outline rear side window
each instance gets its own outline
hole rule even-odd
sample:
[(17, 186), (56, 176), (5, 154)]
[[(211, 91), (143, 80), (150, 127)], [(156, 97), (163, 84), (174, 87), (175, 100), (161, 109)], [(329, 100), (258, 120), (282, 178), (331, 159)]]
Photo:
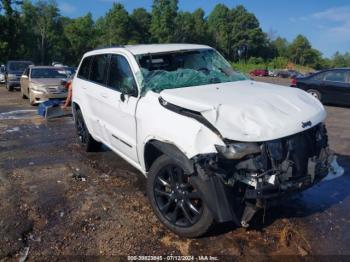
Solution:
[(343, 82), (343, 83), (347, 82), (347, 71), (343, 70), (339, 71), (330, 71), (326, 73), (325, 80), (328, 81), (339, 82)]
[(322, 73), (315, 74), (315, 75), (311, 77), (312, 80), (323, 81), (325, 76), (325, 73), (324, 72)]
[(88, 80), (89, 78), (90, 69), (90, 65), (91, 59), (93, 57), (86, 57), (83, 61), (79, 70), (78, 77), (84, 79)]
[(117, 91), (119, 91), (125, 93), (132, 94), (136, 96), (137, 92), (137, 89), (135, 80), (132, 71), (126, 58), (120, 55), (112, 55), (111, 58), (109, 71), (108, 86), (109, 87)]
[(109, 56), (108, 54), (104, 54), (102, 55), (98, 55), (94, 56), (91, 66), (90, 81), (92, 81), (99, 84), (106, 84), (107, 74), (108, 64), (109, 60)]

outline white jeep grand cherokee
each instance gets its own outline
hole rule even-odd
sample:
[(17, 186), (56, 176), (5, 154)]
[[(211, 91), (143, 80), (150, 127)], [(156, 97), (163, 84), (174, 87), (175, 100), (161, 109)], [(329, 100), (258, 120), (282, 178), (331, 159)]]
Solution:
[(205, 234), (214, 221), (221, 223), (231, 221), (246, 227), (256, 211), (264, 207), (268, 201), (308, 188), (325, 177), (336, 163), (328, 148), (326, 129), (323, 123), (326, 116), (325, 110), (318, 100), (301, 90), (253, 81), (234, 71), (226, 60), (215, 50), (208, 46), (183, 44), (168, 44), (164, 45), (137, 45), (95, 50), (85, 54), (73, 83), (73, 112), (80, 141), (87, 151), (97, 151), (102, 142), (143, 173), (148, 179), (147, 192), (153, 209), (160, 221), (180, 236), (195, 237)]

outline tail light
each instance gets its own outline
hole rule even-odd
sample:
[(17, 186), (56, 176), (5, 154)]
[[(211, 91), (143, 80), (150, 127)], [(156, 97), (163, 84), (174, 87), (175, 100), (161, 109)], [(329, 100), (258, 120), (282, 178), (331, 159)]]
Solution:
[(296, 78), (292, 78), (291, 82), (291, 86), (296, 86), (297, 84), (297, 79)]

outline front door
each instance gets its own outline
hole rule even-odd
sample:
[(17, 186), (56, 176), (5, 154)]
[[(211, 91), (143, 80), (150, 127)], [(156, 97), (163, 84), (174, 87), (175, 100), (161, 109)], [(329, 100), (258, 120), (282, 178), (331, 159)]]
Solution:
[(110, 147), (125, 157), (137, 164), (139, 163), (137, 155), (136, 144), (136, 125), (135, 112), (138, 100), (138, 95), (136, 83), (130, 66), (126, 58), (121, 55), (112, 54), (110, 58), (110, 62), (107, 81), (107, 86), (100, 94), (100, 99), (104, 101), (102, 110), (103, 112), (103, 122), (104, 128), (107, 133), (107, 140)]
[(325, 76), (323, 84), (323, 87), (330, 103), (343, 104), (347, 104), (350, 102), (349, 99), (349, 89), (348, 76), (349, 72), (346, 70), (331, 70), (333, 71), (328, 71)]

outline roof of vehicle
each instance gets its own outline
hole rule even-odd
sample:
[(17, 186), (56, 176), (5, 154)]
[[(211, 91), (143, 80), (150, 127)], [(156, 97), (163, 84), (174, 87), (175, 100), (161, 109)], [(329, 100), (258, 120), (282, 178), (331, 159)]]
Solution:
[[(185, 50), (209, 49), (213, 49), (210, 46), (193, 44), (143, 44), (141, 45), (131, 45), (121, 46), (102, 48), (98, 48), (97, 50), (109, 49), (113, 50), (114, 49), (125, 49), (132, 53), (134, 55), (147, 54), (164, 53), (169, 52), (173, 52)], [(94, 52), (92, 51), (87, 54), (91, 54)]]
[(207, 49), (213, 49), (210, 47), (205, 45), (189, 44), (151, 44), (149, 45), (131, 45), (125, 46), (125, 48), (135, 55), (153, 53), (160, 53), (185, 50)]

